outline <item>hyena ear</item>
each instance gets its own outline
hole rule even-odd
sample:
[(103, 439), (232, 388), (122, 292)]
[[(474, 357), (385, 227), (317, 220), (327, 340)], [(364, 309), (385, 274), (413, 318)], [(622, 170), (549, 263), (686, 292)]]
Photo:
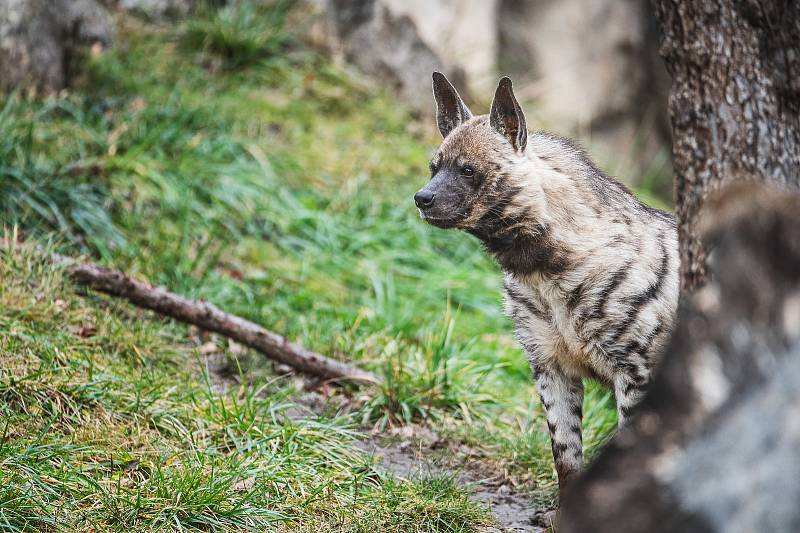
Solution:
[(525, 117), (521, 108), (514, 95), (511, 80), (507, 77), (503, 77), (499, 82), (490, 110), (490, 126), (503, 135), (517, 151), (524, 151), (527, 141), (527, 130)]
[(472, 118), (472, 114), (463, 101), (456, 90), (443, 74), (439, 72), (433, 72), (433, 92), (437, 107), (437, 124), (440, 132), (444, 138), (458, 126), (463, 123)]

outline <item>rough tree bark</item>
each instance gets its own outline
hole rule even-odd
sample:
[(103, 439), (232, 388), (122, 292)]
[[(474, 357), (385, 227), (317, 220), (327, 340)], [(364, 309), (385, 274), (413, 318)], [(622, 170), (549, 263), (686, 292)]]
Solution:
[(680, 222), (679, 233), (683, 289), (691, 291), (702, 285), (706, 278), (706, 253), (696, 233), (697, 217), (708, 194), (733, 180), (747, 179), (797, 187), (800, 183), (800, 2), (793, 0), (653, 0), (662, 37), (660, 52), (673, 79), (669, 108), (674, 142), (673, 146), (676, 212)]
[(684, 297), (676, 331), (648, 394), (628, 424), (565, 495), (560, 532), (612, 533), (800, 531), (800, 463), (796, 460), (800, 439), (800, 197), (797, 193), (800, 183), (800, 2), (792, 0), (654, 0), (662, 37), (661, 53), (674, 80), (669, 103), (673, 135), (676, 210), (678, 215)]

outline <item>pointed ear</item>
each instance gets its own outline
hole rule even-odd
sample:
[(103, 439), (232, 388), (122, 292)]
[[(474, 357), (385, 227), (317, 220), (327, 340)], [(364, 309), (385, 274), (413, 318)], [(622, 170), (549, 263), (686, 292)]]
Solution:
[(527, 129), (524, 114), (513, 93), (512, 83), (509, 77), (503, 77), (499, 82), (490, 110), (490, 126), (503, 135), (517, 151), (524, 151), (527, 141)]
[(443, 74), (439, 72), (434, 72), (432, 76), (433, 82), (433, 92), (437, 107), (437, 124), (440, 132), (444, 138), (458, 126), (463, 123), (472, 118), (472, 114), (463, 101), (456, 90)]

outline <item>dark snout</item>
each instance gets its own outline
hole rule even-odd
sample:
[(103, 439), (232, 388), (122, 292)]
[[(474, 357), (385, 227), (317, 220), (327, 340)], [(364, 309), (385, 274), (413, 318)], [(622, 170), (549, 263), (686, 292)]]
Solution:
[(420, 190), (414, 196), (414, 201), (423, 219), (436, 226), (444, 228), (454, 227), (465, 218), (464, 207), (464, 193), (459, 186), (457, 174), (447, 169), (439, 172)]
[(433, 205), (435, 198), (435, 193), (424, 189), (417, 192), (414, 196), (414, 200), (417, 207), (421, 209), (427, 208)]

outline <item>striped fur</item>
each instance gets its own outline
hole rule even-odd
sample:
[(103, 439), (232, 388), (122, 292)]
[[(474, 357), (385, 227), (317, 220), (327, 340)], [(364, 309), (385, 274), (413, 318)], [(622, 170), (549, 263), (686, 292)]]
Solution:
[[(529, 359), (547, 417), (556, 468), (561, 487), (583, 467), (581, 417), (584, 378), (592, 378), (608, 385), (615, 393), (620, 425), (641, 397), (672, 328), (678, 300), (678, 258), (676, 224), (672, 216), (642, 204), (624, 186), (598, 170), (584, 152), (569, 141), (546, 133), (529, 133), (516, 127), (525, 124), (508, 81), (499, 85), (490, 116), (474, 116), (459, 109), (441, 133), (446, 137), (431, 162), (432, 179), (420, 193), (430, 205), (417, 201), (422, 217), (437, 226), (465, 230), (478, 238), (504, 269), (505, 310), (514, 321), (516, 334)], [(453, 87), (440, 81), (439, 91), (452, 92), (463, 107)], [(505, 98), (506, 105), (495, 105)]]

